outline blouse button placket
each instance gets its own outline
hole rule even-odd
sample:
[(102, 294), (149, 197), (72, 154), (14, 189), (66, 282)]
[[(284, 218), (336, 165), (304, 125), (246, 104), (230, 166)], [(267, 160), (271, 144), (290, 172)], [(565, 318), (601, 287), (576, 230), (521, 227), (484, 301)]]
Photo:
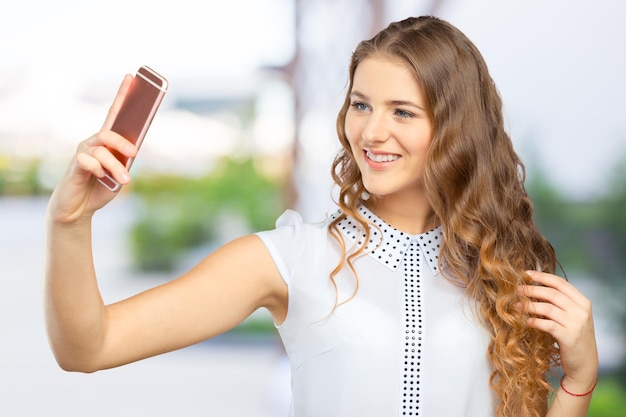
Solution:
[(419, 246), (417, 242), (411, 241), (408, 247), (405, 259), (403, 292), (404, 306), (404, 348), (403, 379), (403, 392), (401, 402), (401, 411), (403, 416), (420, 416), (420, 380), (421, 354), (423, 329), (420, 280), (420, 271), (421, 265), (419, 257)]

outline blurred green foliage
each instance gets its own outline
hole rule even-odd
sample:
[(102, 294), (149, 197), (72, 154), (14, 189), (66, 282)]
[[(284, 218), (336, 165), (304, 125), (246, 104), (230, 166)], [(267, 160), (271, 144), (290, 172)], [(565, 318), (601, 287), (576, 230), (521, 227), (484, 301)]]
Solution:
[(212, 242), (220, 235), (220, 227), (236, 226), (254, 231), (272, 228), (276, 219), (284, 208), (284, 181), (264, 175), (257, 167), (256, 161), (251, 158), (242, 159), (224, 158), (218, 162), (214, 170), (208, 175), (199, 178), (173, 175), (143, 175), (134, 181), (131, 190), (138, 199), (137, 220), (131, 231), (131, 245), (135, 263), (138, 269), (146, 271), (165, 271), (174, 269), (181, 256), (191, 248)]
[(563, 196), (558, 189), (545, 180), (545, 176), (540, 173), (533, 174), (533, 180), (528, 182), (527, 187), (535, 206), (535, 220), (541, 230), (552, 243), (562, 264), (569, 269), (582, 271), (591, 274), (621, 290), (626, 290), (626, 283), (624, 279), (626, 271), (626, 171), (621, 164), (608, 185), (608, 192), (602, 197), (581, 201), (572, 201)]
[(47, 191), (41, 184), (39, 177), (40, 160), (36, 158), (27, 158), (12, 156), (0, 155), (0, 195), (40, 195)]
[(626, 396), (623, 388), (619, 382), (614, 379), (609, 378), (599, 379), (597, 387), (593, 394), (593, 396), (587, 416), (590, 417), (626, 417)]

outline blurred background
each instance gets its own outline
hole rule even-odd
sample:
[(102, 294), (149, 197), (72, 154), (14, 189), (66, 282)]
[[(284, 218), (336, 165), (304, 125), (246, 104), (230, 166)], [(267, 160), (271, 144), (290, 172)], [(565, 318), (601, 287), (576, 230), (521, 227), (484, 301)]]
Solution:
[(206, 1), (112, 0), (101, 2), (23, 0), (3, 9), (0, 21), (0, 326), (3, 336), (0, 345), (0, 416), (216, 415), (264, 417), (286, 415), (289, 395), (288, 365), (267, 313), (262, 310), (228, 334), (192, 347), (121, 368), (88, 375), (64, 373), (56, 366), (45, 337), (41, 297), (46, 203), (79, 142), (99, 130), (122, 77), (146, 63), (169, 79), (170, 88), (133, 168), (133, 184), (94, 219), (95, 260), (105, 301), (112, 302), (171, 279), (223, 242), (252, 231), (270, 228), (285, 208), (298, 209), (307, 221), (317, 221), (333, 209), (330, 164), (338, 148), (333, 123), (347, 85), (347, 63), (357, 42), (371, 36), (392, 21), (412, 15), (435, 14), (455, 24), (473, 40), (484, 55), (503, 98), (508, 128), (528, 171), (527, 187), (535, 202), (537, 223), (553, 244), (570, 280), (593, 301), (602, 371), (589, 416), (626, 416), (626, 304), (626, 139), (624, 59), (626, 3), (616, 0), (509, 0), (274, 0)]

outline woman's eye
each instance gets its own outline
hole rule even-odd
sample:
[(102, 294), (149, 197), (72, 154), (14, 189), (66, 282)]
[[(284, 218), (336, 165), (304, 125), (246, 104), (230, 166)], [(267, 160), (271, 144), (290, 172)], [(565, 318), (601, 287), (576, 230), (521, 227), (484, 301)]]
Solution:
[(410, 112), (398, 109), (398, 110), (395, 111), (396, 116), (400, 118), (410, 118), (415, 116), (411, 113)]
[(368, 110), (368, 106), (365, 104), (361, 102), (355, 102), (351, 104), (352, 107), (359, 111), (366, 111)]

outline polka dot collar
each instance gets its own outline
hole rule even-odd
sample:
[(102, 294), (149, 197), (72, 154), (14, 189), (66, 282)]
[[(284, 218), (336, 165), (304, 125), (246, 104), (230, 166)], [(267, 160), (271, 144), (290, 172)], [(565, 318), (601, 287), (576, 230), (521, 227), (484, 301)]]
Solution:
[[(365, 219), (373, 224), (370, 228), (370, 239), (366, 246), (368, 255), (392, 271), (396, 270), (406, 255), (408, 246), (414, 241), (418, 245), (433, 274), (437, 275), (439, 271), (438, 260), (440, 248), (443, 238), (441, 226), (422, 234), (412, 235), (401, 231), (387, 224), (362, 204), (358, 210)], [(345, 238), (352, 242), (360, 245), (366, 235), (358, 222), (350, 217), (346, 217), (337, 224), (338, 229)], [(341, 211), (338, 211), (331, 216), (331, 221), (342, 215)]]

